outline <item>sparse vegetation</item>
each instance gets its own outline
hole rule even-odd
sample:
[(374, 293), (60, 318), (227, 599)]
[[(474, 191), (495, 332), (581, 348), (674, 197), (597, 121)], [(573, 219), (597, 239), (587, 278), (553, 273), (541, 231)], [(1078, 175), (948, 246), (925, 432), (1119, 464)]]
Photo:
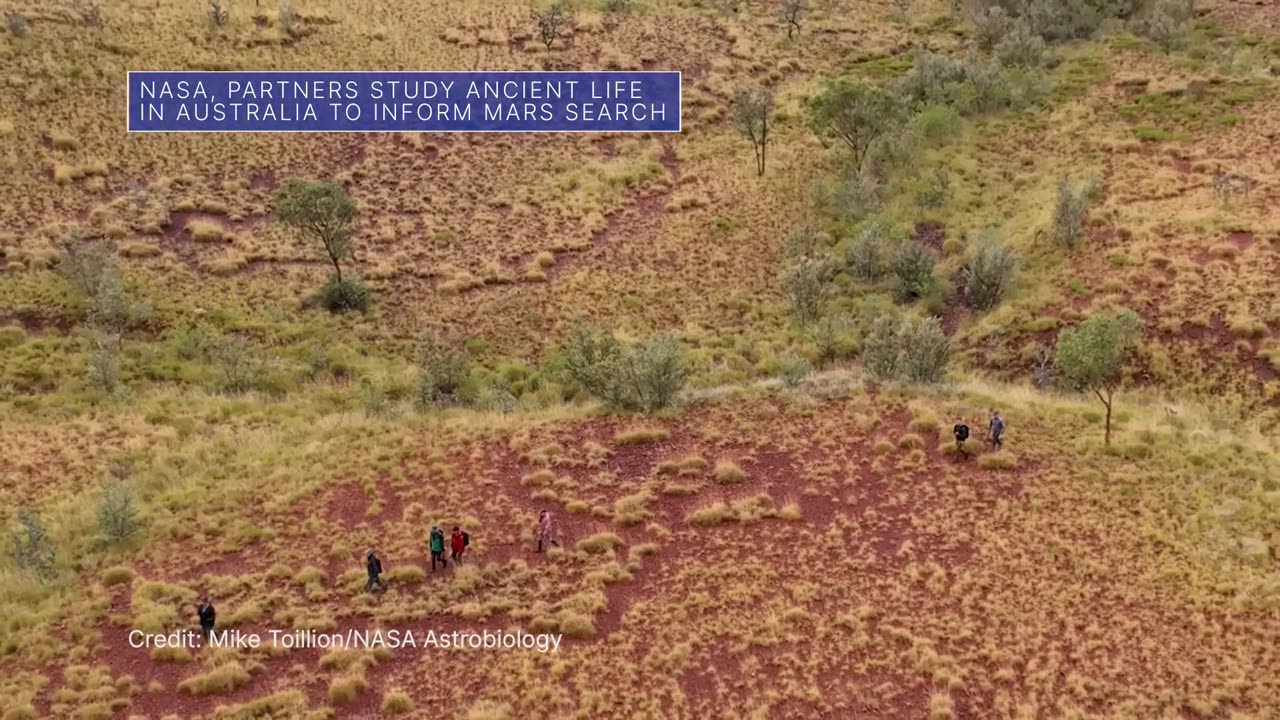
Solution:
[(1068, 250), (1075, 250), (1081, 245), (1085, 237), (1085, 225), (1090, 207), (1096, 201), (1099, 191), (1096, 181), (1090, 180), (1078, 191), (1073, 191), (1069, 179), (1064, 176), (1059, 180), (1057, 200), (1054, 208), (1052, 224), (1052, 238), (1057, 245)]
[[(553, 2), (229, 3), (219, 25), (207, 0), (146, 5), (20, 2), (0, 11), (24, 15), (26, 37), (0, 31), (0, 503), (0, 659), (0, 717), (281, 718), (426, 713), (466, 718), (670, 716), (1263, 718), (1275, 706), (1275, 502), (1280, 401), (1274, 148), (1277, 50), (1273, 5), (1204, 0), (1180, 23), (1158, 2), (807, 3), (790, 24), (788, 2), (563, 2), (564, 24), (547, 44), (530, 16)], [(491, 71), (682, 70), (682, 132), (517, 136), (499, 134), (122, 134), (119, 98), (128, 68), (379, 70), (393, 66)], [(420, 629), (567, 633), (558, 652), (127, 648), (127, 633), (195, 630), (195, 605), (207, 595), (217, 607), (217, 629), (351, 632)], [(293, 177), (328, 179), (353, 207), (341, 260), (304, 230), (272, 219)], [(1124, 307), (1139, 320), (1120, 362), (1110, 414), (1078, 370), (1085, 326)], [(856, 147), (814, 116), (842, 87), (885, 102), (895, 116), (857, 116)], [(736, 127), (735, 88), (768, 92), (758, 172)], [(470, 532), (465, 561), (430, 567), (428, 528)], [(381, 555), (387, 592), (364, 593), (369, 545)], [(31, 542), (18, 511), (37, 519), (46, 552), (14, 552)], [(999, 448), (983, 432), (997, 408), (1009, 425)], [(1070, 200), (1055, 214), (1061, 176)], [(434, 682), (457, 664), (461, 680)]]
[(770, 89), (761, 87), (755, 90), (738, 89), (735, 93), (733, 104), (734, 112), (734, 124), (740, 134), (751, 143), (755, 157), (757, 176), (763, 176), (766, 168), (766, 151), (770, 136), (770, 119), (774, 104), (773, 93)]

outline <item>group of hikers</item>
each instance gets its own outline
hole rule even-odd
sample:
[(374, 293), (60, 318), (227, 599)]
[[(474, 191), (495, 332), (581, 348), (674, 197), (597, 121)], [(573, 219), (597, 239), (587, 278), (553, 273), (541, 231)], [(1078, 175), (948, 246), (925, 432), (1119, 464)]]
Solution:
[[(444, 531), (438, 526), (433, 526), (429, 534), (428, 546), (431, 560), (431, 572), (435, 572), (438, 564), (442, 569), (448, 567), (448, 561), (452, 560), (457, 565), (463, 564), (463, 558), (470, 541), (469, 533), (454, 525), (447, 541)], [(536, 532), (537, 542), (535, 552), (541, 553), (548, 546), (559, 546), (552, 514), (546, 509), (540, 511)], [(370, 548), (366, 556), (367, 581), (365, 587), (365, 592), (386, 591), (387, 585), (381, 578), (383, 571), (381, 560), (375, 548)], [(202, 595), (196, 609), (202, 635), (207, 642), (216, 622), (216, 610), (207, 595)], [(447, 560), (443, 554), (447, 543), (451, 556)]]
[[(431, 572), (435, 572), (438, 564), (442, 569), (447, 569), (449, 560), (444, 557), (446, 542), (444, 531), (438, 526), (433, 526), (430, 531), (428, 544), (431, 563)], [(365, 590), (370, 593), (376, 588), (381, 591), (385, 591), (387, 586), (380, 576), (384, 570), (375, 549), (370, 548), (366, 557), (367, 580)], [(457, 565), (463, 564), (463, 557), (470, 541), (470, 534), (455, 525), (447, 542), (450, 552), (450, 559)]]
[[(428, 542), (432, 573), (438, 565), (447, 570), (448, 562), (443, 555), (447, 544), (450, 551), (450, 560), (460, 566), (470, 541), (470, 535), (455, 524), (447, 541), (443, 530), (436, 525), (431, 528)], [(551, 513), (545, 509), (540, 511), (536, 533), (537, 543), (535, 552), (542, 553), (547, 546), (559, 546)], [(388, 588), (380, 576), (383, 572), (382, 563), (375, 549), (370, 548), (366, 557), (367, 580), (365, 592), (384, 591)], [(202, 634), (207, 641), (215, 623), (216, 612), (208, 597), (203, 595), (196, 610)], [(987, 439), (994, 451), (1002, 448), (1005, 422), (998, 410), (992, 409), (989, 417)], [(953, 426), (957, 450), (961, 450), (970, 436), (970, 427), (962, 421)]]
[[(448, 563), (444, 556), (446, 541), (444, 532), (439, 526), (433, 526), (429, 534), (429, 549), (431, 564), (431, 572), (436, 572), (437, 563), (442, 569), (447, 569)], [(535, 552), (543, 552), (544, 546), (551, 545), (559, 546), (551, 513), (545, 509), (540, 511), (537, 529), (537, 546)], [(380, 577), (383, 571), (381, 561), (374, 549), (370, 549), (366, 557), (367, 580), (365, 590), (371, 593), (375, 588), (381, 591), (386, 591), (386, 584)], [(448, 540), (448, 546), (451, 552), (450, 559), (457, 565), (461, 565), (470, 540), (469, 534), (455, 525)]]
[[(988, 440), (993, 450), (1003, 449), (1003, 436), (1005, 429), (1005, 423), (999, 410), (992, 409), (988, 425)], [(956, 449), (961, 450), (970, 435), (970, 427), (962, 421), (954, 425), (953, 430), (956, 441)]]

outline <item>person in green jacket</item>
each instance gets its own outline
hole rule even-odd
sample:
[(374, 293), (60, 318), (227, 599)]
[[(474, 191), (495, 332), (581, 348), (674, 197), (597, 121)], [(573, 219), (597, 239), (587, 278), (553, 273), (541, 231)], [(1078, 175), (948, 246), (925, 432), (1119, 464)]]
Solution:
[(437, 560), (441, 564), (442, 568), (447, 568), (447, 561), (443, 555), (445, 543), (445, 537), (443, 531), (437, 526), (433, 526), (430, 533), (430, 539), (429, 543), (431, 559), (431, 568), (433, 573), (436, 568)]

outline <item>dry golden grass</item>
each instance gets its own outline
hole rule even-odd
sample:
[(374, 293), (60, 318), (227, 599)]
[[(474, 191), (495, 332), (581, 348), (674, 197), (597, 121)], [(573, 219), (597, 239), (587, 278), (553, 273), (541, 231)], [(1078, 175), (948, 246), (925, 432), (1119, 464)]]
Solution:
[[(926, 214), (891, 201), (890, 213), (944, 224), (942, 270), (956, 271), (978, 230), (994, 223), (1023, 255), (1023, 276), (1004, 304), (986, 315), (955, 307), (957, 364), (1025, 378), (1038, 345), (1094, 310), (1130, 305), (1147, 321), (1132, 379), (1217, 398), (1217, 405), (1122, 392), (1114, 447), (1102, 449), (1096, 403), (970, 380), (937, 392), (864, 385), (844, 368), (779, 396), (749, 385), (801, 341), (776, 282), (783, 236), (810, 213), (808, 189), (834, 156), (806, 129), (804, 104), (830, 75), (891, 71), (914, 46), (956, 50), (964, 40), (923, 0), (906, 19), (887, 18), (883, 2), (815, 4), (798, 41), (753, 3), (734, 16), (662, 1), (620, 18), (581, 7), (573, 37), (547, 53), (532, 36), (525, 6), (508, 3), (304, 3), (293, 28), (282, 27), (278, 6), (236, 4), (230, 26), (210, 30), (201, 5), (109, 3), (102, 32), (82, 27), (68, 8), (22, 1), (33, 36), (0, 44), (0, 252), (0, 507), (35, 507), (59, 547), (59, 581), (49, 587), (0, 560), (0, 710), (5, 718), (148, 715), (292, 718), (430, 712), (479, 720), (515, 717), (968, 717), (1263, 718), (1276, 706), (1277, 455), (1268, 427), (1280, 395), (1275, 282), (1277, 101), (1239, 52), (1221, 82), (1192, 87), (1210, 60), (1131, 49), (1123, 39), (1074, 44), (1057, 51), (1054, 80), (1083, 85), (1044, 110), (972, 123), (961, 141), (928, 153), (954, 175), (956, 200)], [(676, 136), (128, 136), (120, 132), (118, 88), (128, 67), (680, 68), (685, 72), (686, 132)], [(518, 627), (569, 635), (559, 656), (493, 652), (442, 683), (440, 657), (409, 651), (325, 654), (137, 651), (121, 647), (122, 631), (190, 628), (197, 596), (213, 594), (223, 628)], [(661, 330), (681, 333), (703, 402), (651, 419), (596, 417), (535, 366), (581, 315), (632, 340)], [(49, 268), (69, 235), (107, 240), (136, 295), (157, 312), (126, 339), (126, 400), (88, 394), (76, 331), (82, 307)], [(337, 177), (359, 204), (354, 266), (375, 290), (371, 315), (328, 317), (308, 302), (324, 273), (316, 251), (270, 221), (271, 191), (293, 176)], [(530, 387), (514, 412), (409, 411), (411, 338), (427, 324), (454, 334), (474, 358)], [(1057, 175), (1093, 171), (1106, 179), (1086, 248), (1072, 255), (1044, 245)], [(256, 341), (271, 381), (241, 397), (219, 392), (220, 368), (180, 332), (195, 326)], [(732, 89), (764, 80), (779, 88), (769, 172), (760, 180), (730, 122)], [(97, 541), (95, 509), (104, 476), (127, 475), (144, 513), (143, 535), (118, 548)], [(942, 428), (998, 405), (1011, 421), (1007, 450), (991, 454), (975, 437), (958, 457)], [(432, 574), (422, 568), (429, 525), (462, 525), (474, 534), (468, 564)], [(1217, 163), (1254, 180), (1252, 194), (1221, 202), (1211, 189)], [(389, 593), (364, 595), (363, 551), (373, 545), (385, 556)], [(563, 547), (532, 553), (537, 509), (556, 509)], [(394, 412), (370, 413), (352, 397), (362, 378), (380, 383)], [(1150, 80), (1139, 102), (1121, 82), (1131, 74)], [(1139, 125), (1183, 139), (1137, 141)]]

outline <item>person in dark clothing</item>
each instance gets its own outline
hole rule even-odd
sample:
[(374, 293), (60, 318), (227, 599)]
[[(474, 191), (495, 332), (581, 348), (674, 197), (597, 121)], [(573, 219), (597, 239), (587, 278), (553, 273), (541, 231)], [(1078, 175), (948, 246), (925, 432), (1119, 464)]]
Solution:
[(384, 592), (387, 588), (386, 584), (379, 578), (382, 572), (382, 566), (380, 560), (372, 548), (368, 554), (366, 559), (367, 565), (368, 580), (366, 584), (366, 592), (372, 592), (375, 586)]
[(969, 438), (970, 432), (969, 426), (962, 422), (955, 424), (953, 430), (956, 441), (956, 447), (957, 451), (961, 450), (966, 440)]
[(214, 607), (207, 596), (203, 596), (197, 608), (197, 613), (203, 638), (207, 642), (214, 628), (216, 617), (216, 612)]
[(468, 543), (468, 539), (466, 533), (462, 532), (458, 526), (453, 526), (452, 533), (450, 540), (451, 557), (457, 565), (461, 565), (463, 553)]
[(1002, 436), (1005, 429), (1005, 423), (998, 410), (993, 410), (989, 426), (989, 433), (990, 439), (993, 449), (998, 450), (1002, 448)]
[(443, 531), (437, 526), (433, 526), (430, 533), (430, 539), (429, 544), (431, 560), (431, 569), (433, 573), (436, 567), (438, 561), (442, 568), (447, 568), (447, 561), (444, 557), (445, 539)]

